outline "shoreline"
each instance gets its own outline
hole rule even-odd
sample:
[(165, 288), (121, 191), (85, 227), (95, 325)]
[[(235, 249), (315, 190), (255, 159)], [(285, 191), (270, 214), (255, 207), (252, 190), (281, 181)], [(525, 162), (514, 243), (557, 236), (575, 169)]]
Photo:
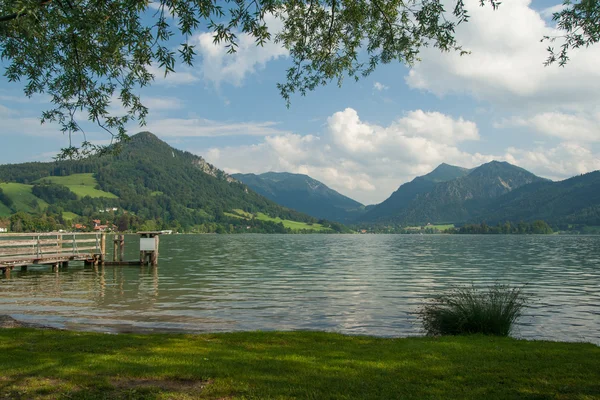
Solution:
[[(192, 336), (255, 333), (305, 333), (309, 334), (314, 333), (330, 334), (351, 337), (357, 337), (370, 338), (378, 340), (396, 340), (422, 338), (465, 337), (471, 335), (441, 336), (429, 336), (425, 334), (398, 336), (379, 336), (363, 333), (347, 333), (315, 329), (267, 330), (228, 330), (214, 331), (192, 330), (180, 328), (153, 328), (135, 327), (131, 326), (121, 327), (113, 325), (98, 325), (98, 327), (109, 327), (113, 330), (91, 329), (75, 329), (67, 327), (59, 327), (36, 322), (29, 322), (16, 319), (9, 315), (0, 314), (0, 331), (4, 329), (17, 329), (22, 328), (26, 329), (47, 330), (87, 334), (118, 335), (175, 335)], [(541, 338), (533, 338), (509, 336), (507, 338), (513, 340), (529, 342), (538, 342), (562, 344), (589, 344), (600, 348), (600, 343), (595, 343), (591, 341), (583, 339), (579, 340), (557, 340)], [(95, 325), (80, 323), (79, 326), (89, 328)], [(493, 338), (496, 336), (489, 336), (487, 337)]]

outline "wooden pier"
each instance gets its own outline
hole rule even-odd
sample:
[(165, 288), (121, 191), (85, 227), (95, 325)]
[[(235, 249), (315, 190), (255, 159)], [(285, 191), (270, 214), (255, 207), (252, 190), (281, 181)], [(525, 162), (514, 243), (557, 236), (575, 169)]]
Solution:
[(16, 267), (26, 270), (29, 265), (51, 265), (53, 269), (68, 266), (69, 261), (81, 261), (97, 264), (103, 262), (106, 252), (106, 234), (100, 233), (25, 233), (21, 234), (0, 234), (0, 270), (5, 273)]
[(113, 241), (113, 261), (106, 260), (107, 250), (107, 233), (44, 233), (0, 234), (0, 272), (9, 274), (16, 267), (26, 270), (29, 265), (51, 265), (53, 270), (63, 267), (67, 267), (70, 261), (82, 261), (89, 265), (104, 265), (113, 266), (142, 265), (146, 264), (156, 266), (158, 262), (159, 237), (163, 232), (151, 232), (138, 232), (140, 239), (140, 260), (130, 261), (124, 261), (125, 247), (125, 235), (115, 233)]

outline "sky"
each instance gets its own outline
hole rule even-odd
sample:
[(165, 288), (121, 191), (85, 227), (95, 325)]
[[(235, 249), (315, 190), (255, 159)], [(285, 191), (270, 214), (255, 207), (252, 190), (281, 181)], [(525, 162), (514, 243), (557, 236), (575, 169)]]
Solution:
[[(411, 68), (398, 63), (382, 65), (370, 76), (357, 82), (348, 80), (340, 89), (335, 82), (302, 96), (294, 96), (288, 110), (275, 85), (283, 81), (290, 61), (286, 50), (273, 42), (257, 48), (251, 39), (241, 34), (239, 52), (228, 56), (222, 47), (213, 44), (211, 32), (200, 30), (192, 39), (198, 54), (194, 68), (177, 67), (177, 73), (164, 77), (157, 71), (155, 83), (139, 93), (150, 111), (145, 128), (134, 124), (128, 127), (129, 134), (148, 130), (174, 147), (200, 155), (217, 167), (231, 173), (289, 172), (307, 174), (341, 193), (365, 204), (380, 203), (402, 184), (430, 171), (443, 162), (470, 168), (492, 160), (505, 160), (547, 178), (559, 180), (600, 168), (600, 45), (570, 52), (571, 60), (564, 69), (557, 66), (544, 67), (547, 43), (539, 42), (544, 35), (557, 33), (550, 16), (559, 6), (557, 1), (505, 0), (496, 12), (490, 7), (478, 7), (479, 0), (466, 0), (472, 18), (456, 30), (457, 40), (472, 53), (465, 57), (428, 48), (421, 53), (422, 61)], [(45, 96), (24, 97), (21, 84), (1, 79), (0, 87), (0, 163), (48, 161), (68, 144), (68, 138), (53, 124), (40, 125), (39, 116), (49, 105)], [(108, 135), (92, 127), (86, 133), (96, 143), (107, 143)], [(269, 26), (276, 31), (278, 21), (271, 21)]]

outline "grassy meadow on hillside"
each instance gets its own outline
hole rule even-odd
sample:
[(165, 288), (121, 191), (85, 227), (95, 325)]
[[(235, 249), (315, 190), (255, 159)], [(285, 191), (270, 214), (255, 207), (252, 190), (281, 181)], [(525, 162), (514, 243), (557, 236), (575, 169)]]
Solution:
[(62, 212), (62, 215), (65, 220), (69, 220), (72, 221), (80, 217), (80, 216), (72, 212), (64, 211), (66, 212)]
[(46, 182), (63, 185), (67, 187), (80, 198), (87, 196), (94, 198), (117, 198), (117, 196), (111, 193), (97, 189), (96, 188), (98, 183), (92, 173), (82, 173), (80, 174), (74, 174), (66, 176), (49, 176), (38, 181), (42, 182)]
[(530, 341), (484, 336), (426, 337), (391, 339), (316, 332), (252, 332), (193, 335), (167, 334), (127, 334), (111, 335), (95, 333), (24, 329), (0, 329), (0, 369), (0, 398), (24, 399), (337, 399), (597, 399), (600, 395), (600, 347), (591, 344)]
[(7, 206), (0, 202), (0, 217), (7, 217), (11, 215), (12, 213), (12, 211)]
[(263, 213), (259, 212), (255, 215), (251, 213), (244, 211), (240, 209), (234, 209), (233, 213), (225, 212), (224, 214), (231, 217), (242, 219), (248, 219), (255, 218), (261, 221), (267, 221), (277, 223), (283, 223), (284, 227), (288, 228), (294, 231), (307, 230), (311, 230), (319, 232), (326, 231), (330, 231), (331, 229), (317, 223), (310, 224), (303, 222), (294, 221), (278, 218), (280, 217), (274, 218), (269, 216)]
[[(48, 207), (48, 203), (32, 194), (32, 188), (34, 186), (18, 183), (14, 183), (10, 182), (8, 183), (0, 183), (0, 187), (7, 196), (12, 199), (14, 204), (13, 207), (17, 212), (20, 211), (31, 213), (37, 211), (36, 208), (44, 209)], [(7, 215), (11, 214), (10, 210)]]

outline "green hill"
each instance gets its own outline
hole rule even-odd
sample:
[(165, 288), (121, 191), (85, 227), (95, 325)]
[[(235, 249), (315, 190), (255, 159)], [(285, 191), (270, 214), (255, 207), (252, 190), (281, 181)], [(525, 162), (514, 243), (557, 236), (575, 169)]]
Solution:
[[(89, 219), (103, 210), (117, 208), (119, 215), (126, 211), (126, 225), (140, 224), (146, 221), (154, 221), (148, 226), (163, 227), (181, 227), (187, 230), (200, 226), (201, 231), (212, 231), (225, 228), (233, 231), (244, 222), (224, 214), (238, 208), (255, 214), (260, 212), (270, 218), (316, 224), (317, 219), (277, 204), (254, 192), (222, 171), (209, 164), (202, 158), (193, 154), (175, 149), (146, 131), (133, 136), (115, 156), (96, 156), (81, 160), (45, 163), (31, 163), (0, 166), (0, 181), (12, 182), (5, 184), (6, 194), (13, 197), (18, 187), (21, 192), (18, 208), (37, 199), (40, 207), (49, 206), (32, 195), (31, 190), (34, 184), (42, 187), (52, 201), (48, 210), (60, 214), (67, 212)], [(273, 231), (285, 231), (284, 227), (275, 222), (255, 219), (253, 229)], [(72, 199), (64, 193), (65, 187), (77, 195), (77, 199)], [(23, 209), (28, 212), (33, 212), (33, 208)]]
[(244, 183), (258, 193), (284, 206), (307, 214), (317, 218), (330, 220), (344, 223), (353, 220), (366, 211), (364, 205), (341, 194), (322, 183), (306, 175), (288, 173), (269, 172), (258, 175), (252, 174), (235, 174), (231, 176)]

